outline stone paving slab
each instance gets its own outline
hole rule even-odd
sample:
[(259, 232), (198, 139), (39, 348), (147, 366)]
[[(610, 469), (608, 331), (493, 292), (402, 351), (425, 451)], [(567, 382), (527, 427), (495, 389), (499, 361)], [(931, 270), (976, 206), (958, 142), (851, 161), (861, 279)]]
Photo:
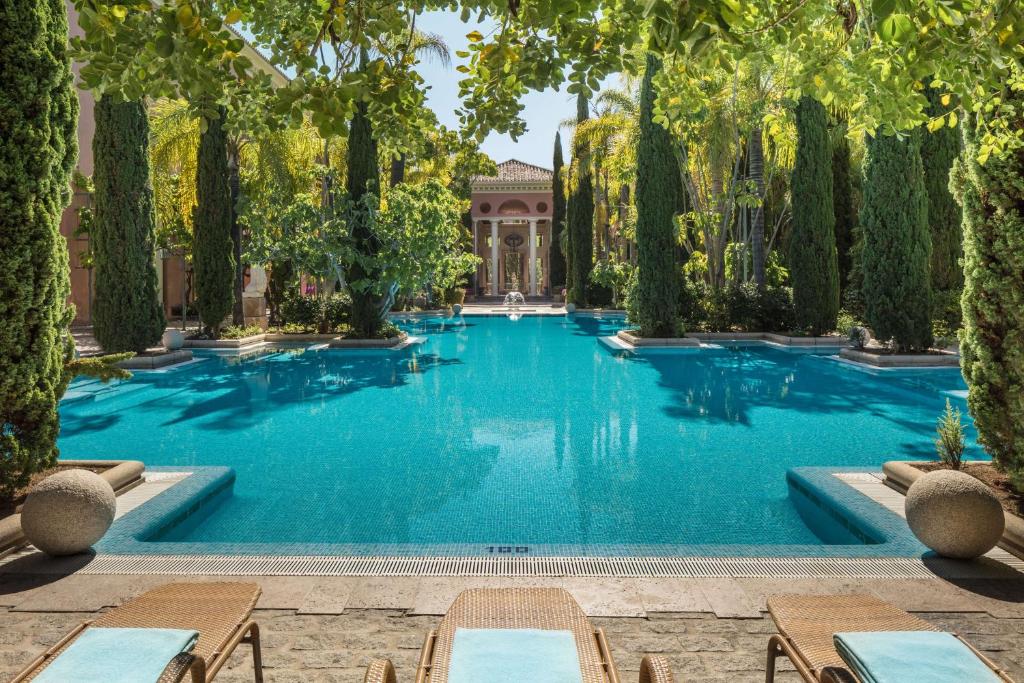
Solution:
[[(261, 626), (267, 683), (361, 682), (367, 663), (378, 656), (390, 657), (397, 667), (399, 681), (412, 681), (424, 635), (439, 622), (439, 617), (414, 615), (402, 610), (349, 610), (340, 615), (304, 615), (292, 610), (258, 609), (255, 615)], [(755, 618), (719, 619), (708, 613), (662, 613), (646, 618), (593, 617), (592, 622), (606, 630), (615, 661), (625, 681), (635, 681), (640, 660), (646, 653), (661, 653), (673, 665), (678, 681), (764, 681), (765, 650), (768, 637), (774, 630), (770, 619), (761, 613)], [(75, 624), (96, 616), (91, 612), (35, 613), (1, 610), (0, 615), (0, 678), (8, 679), (39, 652), (54, 643)], [(1024, 635), (1024, 620), (995, 618), (985, 613), (921, 613), (923, 617), (941, 628), (958, 631), (1018, 680), (1024, 679), (1024, 655), (1020, 646)], [(216, 680), (225, 683), (252, 681), (252, 667), (249, 651), (241, 645)], [(777, 680), (786, 682), (799, 680), (784, 660)]]
[[(402, 681), (411, 681), (424, 636), (436, 623), (458, 593), (465, 588), (542, 585), (567, 587), (599, 627), (605, 627), (624, 681), (635, 680), (640, 659), (647, 653), (662, 653), (674, 665), (678, 681), (763, 681), (766, 640), (775, 629), (763, 610), (769, 595), (867, 592), (877, 594), (947, 630), (959, 632), (1020, 681), (1024, 676), (1024, 582), (1007, 580), (966, 580), (953, 584), (944, 580), (784, 579), (667, 579), (323, 577), (239, 577), (244, 581), (258, 581), (265, 590), (255, 615), (262, 628), (268, 682), (361, 681), (366, 664), (378, 655), (392, 658)], [(8, 677), (78, 623), (149, 588), (170, 581), (232, 580), (228, 577), (72, 575), (61, 578), (0, 573), (0, 681)], [(252, 681), (250, 654), (242, 646), (217, 681)], [(781, 674), (779, 681), (796, 681), (791, 672)]]

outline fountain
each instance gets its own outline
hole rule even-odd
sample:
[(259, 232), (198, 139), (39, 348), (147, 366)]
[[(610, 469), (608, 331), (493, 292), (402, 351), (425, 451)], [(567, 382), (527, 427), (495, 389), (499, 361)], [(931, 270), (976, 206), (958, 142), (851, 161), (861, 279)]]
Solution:
[(525, 299), (522, 293), (518, 291), (511, 291), (505, 295), (503, 305), (510, 308), (518, 307), (525, 304)]

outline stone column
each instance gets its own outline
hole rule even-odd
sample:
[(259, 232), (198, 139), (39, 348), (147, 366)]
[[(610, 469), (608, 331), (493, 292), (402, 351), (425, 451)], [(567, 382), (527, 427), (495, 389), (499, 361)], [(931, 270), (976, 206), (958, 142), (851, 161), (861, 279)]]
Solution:
[[(479, 219), (475, 217), (471, 217), (472, 231), (472, 240), (473, 250), (472, 252), (475, 257), (479, 256), (478, 241), (478, 237)], [(481, 267), (477, 266), (474, 272), (473, 283), (472, 281), (473, 288), (472, 293), (474, 297), (478, 294), (478, 289), (480, 285), (480, 277)]]
[(491, 243), (492, 271), (491, 273), (492, 287), (491, 295), (499, 295), (499, 277), (500, 269), (499, 265), (498, 224), (497, 220), (491, 220)]
[(538, 296), (538, 291), (536, 253), (537, 231), (537, 219), (529, 219), (529, 270), (530, 292), (530, 296)]

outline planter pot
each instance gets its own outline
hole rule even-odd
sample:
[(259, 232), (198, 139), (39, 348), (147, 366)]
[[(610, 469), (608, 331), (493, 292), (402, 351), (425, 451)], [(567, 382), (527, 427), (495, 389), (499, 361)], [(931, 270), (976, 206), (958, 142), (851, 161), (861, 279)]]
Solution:
[(163, 334), (161, 340), (163, 347), (169, 351), (181, 349), (184, 342), (184, 335), (181, 330), (171, 329), (167, 329)]

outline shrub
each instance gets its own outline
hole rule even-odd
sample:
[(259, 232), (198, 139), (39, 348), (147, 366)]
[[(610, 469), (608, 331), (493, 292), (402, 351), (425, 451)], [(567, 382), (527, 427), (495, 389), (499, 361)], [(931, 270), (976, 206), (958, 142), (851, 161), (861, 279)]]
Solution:
[(760, 290), (752, 283), (731, 283), (719, 290), (715, 290), (703, 281), (693, 282), (684, 278), (680, 284), (679, 307), (684, 322), (689, 326), (715, 332), (735, 330), (755, 332), (776, 332), (793, 330), (796, 319), (792, 296), (792, 290), (786, 287), (766, 287)]
[(95, 103), (94, 168), (94, 211), (90, 235), (90, 246), (94, 262), (94, 297), (92, 313), (95, 338), (106, 352), (142, 352), (159, 342), (165, 326), (163, 308), (157, 293), (158, 279), (153, 257), (155, 221), (153, 198), (149, 170), (148, 145), (149, 128), (146, 109), (141, 101), (123, 101), (107, 94)]
[(897, 351), (925, 351), (931, 344), (930, 234), (928, 224), (928, 202), (920, 153), (920, 132), (914, 131), (902, 137), (878, 133), (868, 141), (864, 180), (864, 193), (860, 216), (864, 240), (862, 257), (865, 318), (879, 340), (893, 340)]
[(197, 203), (193, 209), (193, 266), (198, 309), (204, 326), (216, 337), (224, 319), (232, 310), (234, 297), (235, 267), (231, 234), (231, 203), (228, 183), (227, 146), (227, 133), (224, 127), (226, 112), (221, 107), (218, 118), (207, 120), (207, 126), (201, 135), (197, 154), (196, 199)]
[(67, 243), (59, 231), (61, 212), (67, 203), (70, 175), (77, 153), (75, 132), (78, 108), (67, 51), (68, 29), (64, 3), (57, 0), (4, 3), (0, 28), (0, 83), (0, 136), (0, 273), (0, 446), (0, 497), (28, 482), (32, 474), (50, 465), (58, 457), (55, 444), (59, 429), (57, 405), (68, 381), (63, 368), (73, 349), (66, 328), (73, 314), (68, 304), (69, 282)]
[(792, 289), (785, 287), (764, 287), (759, 294), (757, 305), (757, 314), (759, 331), (774, 332), (793, 330), (796, 326), (796, 311), (794, 306)]
[(820, 334), (834, 329), (839, 307), (839, 281), (833, 202), (832, 150), (827, 128), (827, 115), (824, 105), (812, 98), (804, 95), (796, 108), (797, 146), (791, 184), (792, 206), (792, 228), (788, 261), (793, 288), (799, 327), (809, 329), (812, 334)]
[[(952, 186), (963, 211), (964, 258), (963, 329), (960, 335), (961, 367), (969, 388), (968, 403), (979, 440), (999, 468), (1004, 471), (1019, 490), (1024, 490), (1024, 402), (1021, 392), (1024, 381), (1024, 281), (1021, 275), (1024, 271), (1024, 151), (1018, 148), (992, 154), (983, 165), (978, 162), (979, 153), (990, 150), (986, 121), (970, 120), (962, 124), (966, 151), (954, 165)], [(1011, 135), (1024, 128), (1024, 88), (1019, 74), (1014, 89), (1004, 93), (1002, 102), (990, 116), (1004, 118)]]
[(950, 401), (947, 397), (944, 414), (938, 419), (937, 431), (938, 437), (935, 442), (936, 447), (940, 460), (944, 463), (957, 470), (961, 469), (966, 440), (959, 408), (952, 408)]
[(317, 297), (297, 295), (288, 295), (283, 301), (281, 307), (282, 325), (298, 327), (303, 331), (325, 333), (338, 331), (348, 324), (352, 305), (350, 297), (342, 292), (323, 297)]
[(639, 270), (635, 295), (635, 319), (645, 336), (668, 337), (678, 334), (679, 323), (677, 307), (678, 299), (675, 255), (676, 241), (676, 225), (673, 218), (679, 203), (678, 165), (673, 152), (673, 141), (668, 130), (654, 120), (656, 93), (654, 79), (662, 64), (653, 54), (648, 54), (640, 96), (639, 135), (637, 146), (637, 179), (635, 199), (637, 214), (635, 227)]
[(255, 325), (240, 326), (230, 325), (222, 329), (220, 337), (224, 339), (240, 339), (261, 334), (263, 331), (259, 326)]

